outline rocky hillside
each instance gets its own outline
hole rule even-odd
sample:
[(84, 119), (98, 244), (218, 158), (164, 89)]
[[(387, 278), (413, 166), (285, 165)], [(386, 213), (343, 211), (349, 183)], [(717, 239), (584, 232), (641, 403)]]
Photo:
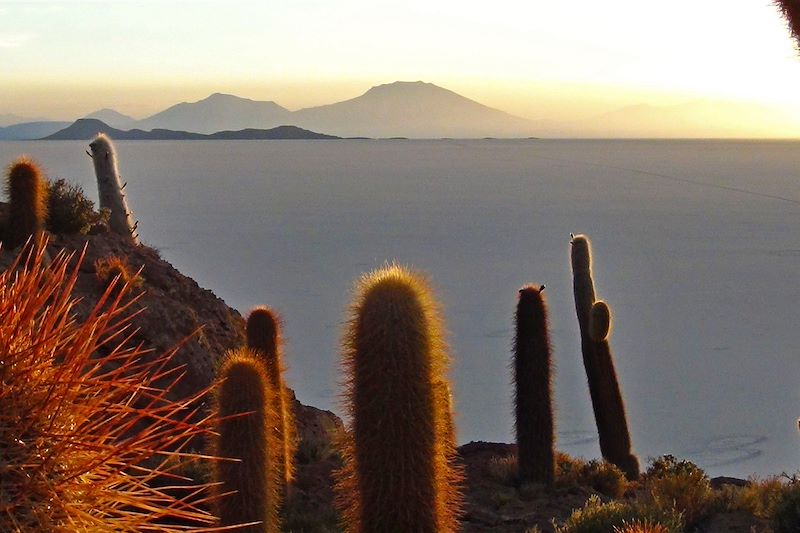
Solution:
[[(75, 310), (79, 317), (86, 315), (103, 293), (105, 286), (97, 277), (95, 266), (96, 260), (113, 256), (125, 258), (133, 271), (141, 269), (142, 285), (132, 292), (143, 292), (141, 298), (134, 304), (133, 311), (142, 311), (133, 319), (133, 326), (138, 330), (132, 340), (151, 350), (154, 355), (163, 353), (184, 342), (173, 358), (173, 364), (184, 367), (185, 376), (173, 391), (175, 398), (186, 398), (204, 389), (212, 383), (217, 363), (226, 351), (245, 342), (243, 317), (209, 290), (201, 288), (195, 281), (183, 275), (169, 263), (160, 257), (157, 251), (147, 246), (134, 246), (115, 234), (102, 231), (94, 235), (51, 235), (48, 250), (51, 256), (63, 249), (75, 253), (77, 258), (85, 246), (85, 255), (81, 263), (74, 294), (81, 299)], [(295, 409), (301, 437), (316, 440), (327, 437), (329, 430), (340, 426), (342, 422), (332, 413), (303, 405), (295, 399)], [(4, 251), (0, 255), (0, 268), (5, 268), (14, 258), (14, 252)], [(0, 204), (0, 226), (6, 211), (4, 204)]]

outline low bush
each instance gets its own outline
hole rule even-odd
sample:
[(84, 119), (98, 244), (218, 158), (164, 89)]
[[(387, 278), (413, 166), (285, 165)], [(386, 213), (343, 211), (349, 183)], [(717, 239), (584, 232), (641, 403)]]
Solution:
[(774, 476), (764, 479), (752, 478), (746, 486), (740, 487), (725, 486), (719, 491), (718, 498), (720, 509), (726, 511), (743, 511), (756, 517), (764, 519), (768, 518), (774, 510), (776, 503), (780, 500), (787, 488), (786, 482), (779, 477)]
[(109, 216), (108, 210), (95, 211), (94, 202), (87, 198), (83, 190), (79, 185), (71, 184), (61, 178), (49, 184), (47, 231), (56, 234), (88, 234), (94, 225), (107, 224)]
[(689, 461), (679, 460), (669, 454), (654, 460), (644, 476), (644, 491), (643, 500), (649, 504), (659, 509), (666, 510), (673, 509), (682, 514), (687, 527), (692, 528), (710, 515), (714, 511), (716, 500), (708, 477), (704, 471)]
[(629, 527), (634, 524), (658, 524), (661, 528), (657, 533), (679, 533), (683, 531), (684, 524), (680, 513), (672, 509), (659, 508), (644, 504), (621, 501), (613, 501), (605, 504), (596, 496), (592, 496), (583, 508), (574, 510), (572, 514), (562, 526), (556, 527), (556, 533), (610, 533), (616, 529)]
[(775, 533), (794, 533), (800, 531), (800, 481), (793, 478), (788, 486), (786, 486), (776, 501), (770, 513), (770, 525)]
[(623, 496), (628, 488), (628, 481), (618, 467), (604, 461), (593, 460), (588, 462), (578, 458), (574, 458), (566, 454), (558, 453), (556, 459), (556, 485), (560, 487), (581, 486), (589, 487), (601, 494), (618, 499)]

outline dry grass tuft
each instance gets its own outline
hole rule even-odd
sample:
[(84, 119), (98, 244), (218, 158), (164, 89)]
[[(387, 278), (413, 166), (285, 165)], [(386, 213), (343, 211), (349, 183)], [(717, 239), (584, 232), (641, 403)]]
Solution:
[(127, 285), (129, 290), (142, 288), (143, 280), (140, 271), (133, 271), (126, 259), (115, 255), (111, 255), (97, 259), (94, 265), (97, 278), (104, 290), (108, 289), (113, 284), (115, 288), (113, 294), (120, 290), (123, 286)]

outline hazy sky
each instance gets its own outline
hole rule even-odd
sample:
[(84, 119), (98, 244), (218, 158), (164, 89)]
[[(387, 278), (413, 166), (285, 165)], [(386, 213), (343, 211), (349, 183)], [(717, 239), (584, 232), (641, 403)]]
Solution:
[(354, 97), (376, 84), (400, 80), (430, 81), (492, 106), (529, 118), (577, 118), (635, 103), (672, 104), (699, 98), (753, 102), (800, 111), (800, 61), (780, 17), (768, 0), (674, 0), (670, 2), (644, 2), (640, 0), (514, 1), (352, 0), (330, 1), (315, 0), (196, 2), (161, 1), (57, 2), (0, 2), (0, 112), (69, 119), (108, 106), (140, 118), (178, 101), (195, 101), (217, 91), (258, 99), (273, 100), (291, 109)]

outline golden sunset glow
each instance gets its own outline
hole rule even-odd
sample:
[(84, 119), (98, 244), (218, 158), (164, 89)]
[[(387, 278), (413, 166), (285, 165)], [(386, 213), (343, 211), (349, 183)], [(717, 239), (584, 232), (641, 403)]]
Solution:
[(559, 3), (536, 1), (461, 2), (412, 0), (404, 3), (356, 0), (329, 2), (307, 0), (295, 2), (4, 2), (0, 7), (0, 112), (26, 116), (71, 119), (106, 106), (139, 118), (180, 101), (195, 101), (217, 91), (278, 103), (292, 110), (356, 97), (374, 85), (400, 80), (424, 80), (521, 117), (554, 121), (585, 121), (632, 105), (677, 106), (689, 103), (703, 107), (704, 119), (719, 118), (719, 136), (747, 134), (735, 124), (742, 105), (751, 106), (753, 136), (800, 137), (800, 104), (795, 97), (800, 87), (800, 60), (778, 11), (767, 2), (681, 1), (655, 4), (624, 0)]

